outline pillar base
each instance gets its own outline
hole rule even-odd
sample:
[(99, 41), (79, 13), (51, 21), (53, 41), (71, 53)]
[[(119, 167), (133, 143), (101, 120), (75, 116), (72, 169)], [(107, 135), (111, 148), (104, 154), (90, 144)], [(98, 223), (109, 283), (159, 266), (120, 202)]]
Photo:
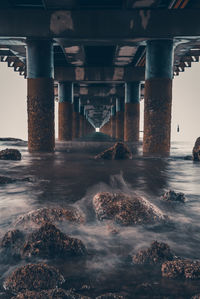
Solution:
[(172, 80), (167, 78), (154, 78), (146, 80), (145, 85), (145, 93), (144, 116), (144, 132), (143, 151), (144, 155), (154, 154), (163, 155), (169, 155), (170, 149), (171, 118), (172, 92)]
[(138, 103), (127, 103), (125, 104), (124, 123), (124, 141), (130, 142), (134, 142), (139, 141), (139, 124), (140, 108), (140, 104)]
[(79, 125), (80, 127), (79, 121), (80, 123), (79, 117), (79, 113), (74, 111), (73, 110), (72, 119), (73, 117), (72, 122), (72, 139), (80, 138), (79, 137)]
[(72, 104), (69, 102), (61, 102), (59, 103), (58, 116), (58, 123), (59, 127), (58, 138), (60, 141), (67, 141), (72, 140)]
[(50, 152), (54, 151), (55, 146), (54, 123), (54, 80), (51, 78), (27, 78), (27, 95), (28, 123), (28, 148), (30, 152)]
[(120, 140), (121, 141), (125, 140), (124, 139), (124, 112), (122, 111), (117, 111), (116, 114), (116, 139)]

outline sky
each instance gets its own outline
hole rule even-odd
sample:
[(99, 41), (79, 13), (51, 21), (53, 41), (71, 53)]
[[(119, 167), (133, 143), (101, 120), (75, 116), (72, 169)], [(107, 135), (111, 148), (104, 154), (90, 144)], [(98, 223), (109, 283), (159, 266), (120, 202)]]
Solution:
[[(200, 63), (192, 63), (192, 68), (186, 68), (184, 72), (179, 74), (179, 76), (175, 77), (173, 81), (172, 119), (172, 132), (171, 137), (172, 141), (195, 141), (200, 135), (200, 123), (199, 125), (200, 113)], [(23, 76), (20, 76), (18, 72), (14, 72), (13, 68), (9, 68), (5, 62), (0, 62), (0, 76), (1, 88), (0, 111), (0, 137), (10, 137), (21, 138), (27, 141), (27, 119), (26, 96), (27, 90), (26, 81)], [(55, 105), (55, 122), (56, 126), (55, 131), (57, 137), (57, 122), (58, 124), (57, 115), (58, 115), (57, 108), (57, 102)], [(143, 110), (144, 104), (142, 100), (141, 105), (141, 124), (140, 131), (143, 127)], [(180, 131), (178, 134), (177, 130), (177, 125), (179, 125)]]

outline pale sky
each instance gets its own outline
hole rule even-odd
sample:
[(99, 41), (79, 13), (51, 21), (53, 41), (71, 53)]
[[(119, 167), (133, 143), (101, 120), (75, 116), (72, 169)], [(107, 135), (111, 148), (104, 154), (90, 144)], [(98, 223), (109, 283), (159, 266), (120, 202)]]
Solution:
[[(172, 118), (172, 141), (195, 141), (196, 138), (200, 136), (200, 129), (199, 125), (200, 111), (200, 63), (193, 63), (191, 68), (186, 68), (185, 72), (176, 77), (173, 82), (173, 95)], [(7, 67), (7, 63), (1, 61), (0, 66), (1, 98), (0, 103), (0, 137), (12, 137), (21, 138), (27, 140), (27, 123), (26, 100), (26, 80), (11, 68)], [(143, 116), (143, 102), (141, 102), (141, 128), (142, 130)], [(56, 126), (56, 137), (57, 135), (57, 102), (55, 112), (56, 116), (55, 120)], [(176, 132), (178, 123), (180, 128), (180, 133)]]

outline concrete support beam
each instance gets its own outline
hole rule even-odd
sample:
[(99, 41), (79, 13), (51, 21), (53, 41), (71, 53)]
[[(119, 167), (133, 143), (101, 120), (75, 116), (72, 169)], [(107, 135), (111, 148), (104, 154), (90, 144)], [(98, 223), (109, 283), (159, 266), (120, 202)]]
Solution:
[(145, 68), (143, 67), (64, 67), (60, 66), (62, 67), (56, 67), (55, 70), (55, 80), (59, 81), (88, 82), (100, 82), (104, 81), (113, 82), (121, 82), (144, 81), (145, 77)]
[(130, 83), (126, 83), (125, 86), (125, 102), (124, 123), (124, 141), (131, 142), (138, 141), (139, 139), (139, 127), (140, 107), (140, 82), (134, 82)]
[(170, 151), (171, 114), (172, 95), (173, 57), (173, 40), (152, 40), (147, 42), (146, 67), (145, 96), (144, 115), (144, 132), (143, 151), (144, 155), (154, 154), (163, 155), (168, 155)]
[(124, 103), (117, 98), (116, 101), (116, 139), (123, 141), (124, 139)]
[(72, 139), (80, 138), (79, 137), (79, 131), (80, 121), (79, 104), (79, 100), (81, 100), (77, 97), (74, 97), (73, 109), (72, 118)]
[(186, 9), (174, 9), (170, 10), (164, 9), (159, 9), (111, 10), (85, 10), (84, 13), (80, 10), (53, 10), (4, 9), (0, 9), (0, 36), (11, 37), (34, 37), (59, 38), (64, 39), (62, 45), (65, 45), (64, 40), (68, 46), (71, 39), (77, 43), (95, 41), (100, 41), (114, 43), (121, 41), (127, 42), (129, 40), (133, 42), (136, 38), (139, 44), (142, 38), (171, 38), (175, 36), (181, 37), (196, 36), (200, 36), (199, 9), (194, 10)]
[(42, 151), (49, 152), (54, 151), (55, 144), (54, 125), (54, 101), (53, 58), (53, 46), (51, 41), (47, 40), (27, 40), (27, 88), (28, 94), (27, 98), (28, 118), (28, 148), (30, 152)]
[(72, 140), (72, 113), (73, 93), (73, 83), (69, 82), (59, 82), (58, 87), (58, 98), (59, 102), (58, 113), (58, 139), (61, 141), (67, 141)]

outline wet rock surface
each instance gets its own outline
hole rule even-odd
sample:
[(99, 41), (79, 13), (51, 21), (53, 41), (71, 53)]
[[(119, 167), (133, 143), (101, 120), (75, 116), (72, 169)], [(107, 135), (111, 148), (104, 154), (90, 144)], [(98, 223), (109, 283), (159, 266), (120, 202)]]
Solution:
[(37, 227), (42, 225), (46, 223), (46, 222), (51, 223), (56, 223), (64, 221), (68, 221), (74, 223), (80, 224), (85, 222), (85, 217), (82, 212), (81, 212), (77, 209), (73, 207), (61, 208), (48, 208), (44, 207), (36, 210), (34, 210), (24, 215), (18, 217), (15, 223), (15, 226), (21, 226), (24, 228)]
[(200, 137), (198, 137), (193, 148), (192, 155), (192, 159), (195, 161), (200, 161)]
[(44, 290), (40, 292), (32, 291), (26, 291), (22, 293), (20, 293), (16, 296), (11, 298), (12, 299), (51, 299), (90, 299), (89, 297), (83, 296), (70, 291), (68, 291), (58, 288), (59, 289)]
[(0, 160), (21, 160), (21, 153), (16, 149), (10, 149), (6, 148), (8, 149), (2, 150), (0, 152)]
[(186, 201), (186, 197), (185, 197), (184, 193), (180, 192), (176, 192), (172, 190), (168, 190), (170, 191), (165, 192), (163, 196), (161, 196), (161, 200), (173, 202), (182, 202), (182, 203)]
[(112, 220), (117, 223), (124, 226), (128, 225), (139, 224), (149, 224), (158, 222), (166, 220), (167, 218), (157, 207), (152, 204), (147, 200), (139, 196), (130, 196), (123, 193), (118, 193), (102, 192), (96, 194), (93, 199), (93, 205), (96, 215), (99, 220)]
[(132, 159), (132, 154), (128, 147), (123, 143), (122, 142), (118, 142), (112, 147), (111, 147), (103, 152), (95, 156), (95, 159), (100, 159), (115, 160), (128, 159)]
[(155, 264), (162, 263), (166, 261), (172, 261), (174, 258), (174, 256), (168, 244), (164, 243), (160, 243), (156, 241), (154, 241), (148, 249), (144, 250), (140, 250), (137, 254), (133, 256), (133, 262), (136, 264)]
[(64, 278), (63, 277), (56, 268), (53, 267), (46, 264), (39, 263), (41, 264), (29, 264), (16, 269), (12, 274), (8, 276), (4, 282), (4, 288), (14, 294), (15, 294), (29, 290), (30, 291), (39, 291), (44, 290), (53, 289), (60, 285), (64, 282)]
[(86, 249), (84, 245), (81, 240), (74, 238), (69, 237), (58, 229), (52, 224), (47, 223), (38, 230), (32, 233), (28, 236), (28, 240), (25, 243), (22, 250), (22, 257), (27, 257), (36, 256), (46, 258), (64, 257), (71, 256), (81, 256), (86, 254)]
[(163, 277), (172, 278), (176, 278), (195, 279), (200, 279), (200, 263), (199, 261), (185, 260), (177, 260), (173, 261), (169, 261), (162, 264), (162, 275)]
[(200, 294), (197, 294), (193, 296), (192, 295), (191, 299), (200, 299)]

